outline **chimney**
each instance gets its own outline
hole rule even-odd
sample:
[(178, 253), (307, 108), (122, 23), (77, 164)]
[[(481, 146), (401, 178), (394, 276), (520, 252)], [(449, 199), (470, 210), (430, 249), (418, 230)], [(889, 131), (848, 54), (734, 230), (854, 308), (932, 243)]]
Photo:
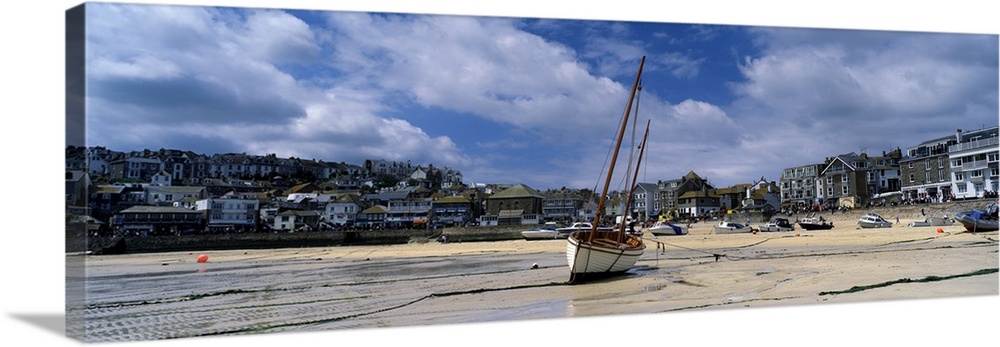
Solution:
[(958, 128), (956, 132), (956, 142), (957, 140), (960, 144), (962, 141), (961, 137), (962, 131), (962, 129)]

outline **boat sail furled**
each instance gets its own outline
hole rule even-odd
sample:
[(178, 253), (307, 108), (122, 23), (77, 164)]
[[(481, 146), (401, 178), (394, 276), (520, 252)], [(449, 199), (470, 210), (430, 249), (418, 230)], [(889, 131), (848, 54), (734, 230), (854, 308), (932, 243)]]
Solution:
[[(591, 276), (612, 274), (624, 272), (634, 266), (644, 251), (645, 245), (640, 237), (625, 233), (625, 223), (621, 223), (620, 227), (610, 232), (598, 230), (614, 169), (632, 106), (639, 83), (645, 59), (643, 55), (634, 83), (632, 87), (611, 159), (602, 193), (600, 197), (591, 230), (575, 232), (568, 237), (566, 254), (570, 272), (570, 283), (577, 282)], [(645, 148), (649, 125), (647, 121), (646, 133), (640, 147), (639, 163)], [(637, 164), (636, 173), (639, 171)]]

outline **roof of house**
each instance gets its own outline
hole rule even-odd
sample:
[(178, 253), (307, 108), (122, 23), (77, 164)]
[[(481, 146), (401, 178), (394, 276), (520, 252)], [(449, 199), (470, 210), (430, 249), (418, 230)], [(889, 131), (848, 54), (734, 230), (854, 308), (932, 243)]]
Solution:
[(314, 210), (285, 210), (276, 214), (278, 215), (282, 215), (307, 216), (305, 217), (319, 216), (319, 212)]
[(92, 193), (108, 193), (119, 194), (127, 187), (116, 185), (98, 185), (93, 189)]
[(640, 190), (641, 189), (647, 192), (656, 192), (658, 189), (658, 185), (654, 183), (640, 183), (636, 184), (636, 191)]
[(304, 183), (292, 187), (288, 189), (287, 194), (300, 193), (313, 193), (321, 190), (313, 183)]
[(337, 203), (352, 203), (357, 205), (361, 205), (361, 200), (359, 196), (355, 194), (344, 194), (331, 201)]
[(703, 191), (698, 190), (696, 191), (690, 191), (685, 193), (681, 195), (678, 199), (683, 199), (700, 197), (717, 198), (718, 198), (718, 195)]
[(540, 193), (533, 189), (523, 184), (518, 184), (495, 194), (489, 198), (522, 198), (526, 197), (537, 198), (544, 198)]
[(376, 205), (362, 211), (361, 213), (364, 214), (385, 214), (388, 212), (386, 207), (381, 205)]
[(463, 196), (449, 196), (447, 197), (443, 197), (433, 202), (435, 203), (469, 203), (470, 201), (467, 197)]
[(403, 191), (395, 191), (391, 192), (379, 193), (373, 194), (369, 194), (365, 195), (365, 199), (370, 200), (401, 200), (405, 199), (409, 197), (409, 192)]

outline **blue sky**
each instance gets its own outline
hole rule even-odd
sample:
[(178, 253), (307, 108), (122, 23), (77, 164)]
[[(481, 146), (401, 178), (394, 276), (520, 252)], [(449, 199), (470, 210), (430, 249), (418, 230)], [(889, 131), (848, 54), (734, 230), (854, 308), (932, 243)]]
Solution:
[(956, 129), (998, 125), (998, 42), (996, 34), (965, 34), (602, 20), (316, 10), (91, 3), (87, 13), (87, 144), (122, 150), (173, 148), (205, 153), (242, 152), (361, 164), (366, 159), (409, 160), (415, 164), (445, 166), (462, 171), (469, 183), (525, 183), (535, 188), (593, 188), (603, 171), (603, 163), (642, 55), (646, 55), (637, 121), (652, 120), (648, 152), (639, 180), (649, 182), (677, 178), (693, 170), (719, 187), (761, 179), (777, 180), (783, 168), (820, 162), (827, 156), (866, 151), (873, 155), (954, 133)]
[(838, 154), (866, 151), (873, 155), (953, 133), (957, 129), (997, 125), (997, 35), (707, 24), (385, 12), (91, 3), (87, 13), (87, 144), (122, 150), (173, 148), (206, 153), (241, 152), (361, 163), (366, 159), (409, 160), (416, 164), (446, 166), (462, 171), (469, 183), (525, 183), (536, 188), (593, 187), (600, 176), (607, 151), (641, 56), (647, 55), (637, 120), (651, 120), (651, 137), (641, 181), (677, 178), (693, 170), (720, 187), (762, 178), (777, 180), (782, 168), (813, 163)]

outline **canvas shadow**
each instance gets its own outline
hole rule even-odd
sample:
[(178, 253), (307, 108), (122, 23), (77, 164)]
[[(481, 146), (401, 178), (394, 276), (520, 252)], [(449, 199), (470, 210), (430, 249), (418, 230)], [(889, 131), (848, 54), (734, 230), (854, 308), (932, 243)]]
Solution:
[(37, 326), (43, 329), (61, 336), (65, 336), (65, 315), (60, 313), (13, 313), (9, 316)]

